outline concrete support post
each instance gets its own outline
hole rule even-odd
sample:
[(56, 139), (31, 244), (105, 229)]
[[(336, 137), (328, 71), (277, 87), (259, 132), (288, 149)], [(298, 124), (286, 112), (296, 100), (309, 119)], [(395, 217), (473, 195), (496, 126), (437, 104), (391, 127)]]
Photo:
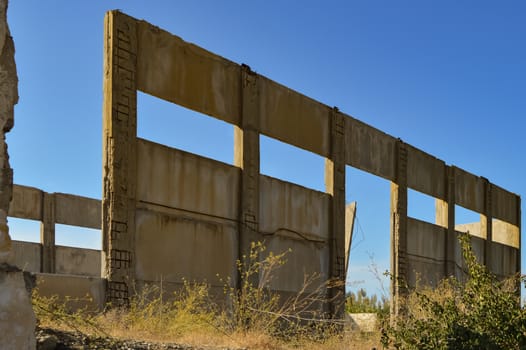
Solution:
[(42, 218), (40, 226), (40, 239), (42, 247), (41, 262), (41, 272), (48, 273), (55, 273), (55, 198), (54, 194), (42, 192)]
[(447, 229), (444, 238), (444, 257), (445, 261), (444, 266), (444, 277), (448, 277), (453, 275), (455, 271), (454, 252), (454, 246), (456, 238), (455, 231), (455, 168), (452, 166), (446, 166), (445, 171), (445, 200), (437, 199), (435, 200), (436, 208), (436, 224)]
[[(243, 65), (241, 72), (242, 106), (241, 123), (241, 127), (235, 127), (234, 138), (235, 136), (234, 149), (234, 165), (242, 169), (240, 185), (239, 228), (239, 260), (245, 255), (249, 255), (251, 243), (259, 240), (259, 185), (260, 163), (259, 122), (259, 100), (258, 77), (248, 66)], [(256, 285), (259, 281), (251, 281)]]
[(397, 316), (401, 312), (403, 307), (401, 299), (407, 294), (407, 288), (406, 284), (407, 280), (407, 150), (405, 145), (400, 139), (396, 146), (396, 182), (391, 182), (391, 266), (391, 272), (394, 279), (391, 284), (391, 294), (392, 298), (391, 307), (391, 315)]
[(325, 178), (326, 192), (332, 196), (331, 201), (329, 217), (329, 275), (332, 281), (332, 285), (328, 292), (330, 303), (329, 312), (333, 318), (340, 319), (344, 317), (346, 261), (345, 254), (345, 143), (345, 118), (335, 107), (331, 112), (330, 120), (331, 124), (331, 158), (325, 160)]
[(117, 305), (127, 305), (134, 276), (133, 260), (134, 255), (135, 207), (136, 175), (136, 77), (137, 37), (135, 23), (133, 19), (117, 11), (111, 11), (105, 16), (104, 78), (103, 86), (104, 94), (103, 117), (103, 165), (103, 248), (102, 275), (107, 278), (107, 301)]
[(485, 178), (484, 185), (484, 213), (480, 215), (481, 223), (480, 221), (481, 233), (485, 236), (484, 261), (484, 265), (491, 269), (491, 263), (492, 259), (491, 254), (492, 249), (491, 249), (493, 237), (492, 230), (492, 191), (492, 184)]
[[(518, 253), (516, 261), (516, 271), (520, 273), (521, 273), (521, 265), (522, 249), (521, 228), (521, 197), (517, 195), (516, 198), (516, 208), (517, 212), (516, 215), (517, 219), (518, 237)], [(520, 296), (520, 282), (517, 283), (519, 283), (519, 287), (518, 292)]]

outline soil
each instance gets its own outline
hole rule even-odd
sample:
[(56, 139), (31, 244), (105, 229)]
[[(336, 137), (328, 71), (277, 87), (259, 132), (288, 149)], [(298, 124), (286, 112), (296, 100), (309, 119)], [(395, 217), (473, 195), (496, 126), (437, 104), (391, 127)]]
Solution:
[(88, 350), (86, 349), (110, 350), (167, 350), (171, 349), (176, 350), (241, 350), (243, 349), (224, 348), (196, 347), (183, 344), (163, 343), (159, 343), (131, 340), (123, 340), (106, 337), (90, 337), (80, 333), (61, 331), (48, 328), (38, 328), (36, 332), (37, 346), (37, 350)]

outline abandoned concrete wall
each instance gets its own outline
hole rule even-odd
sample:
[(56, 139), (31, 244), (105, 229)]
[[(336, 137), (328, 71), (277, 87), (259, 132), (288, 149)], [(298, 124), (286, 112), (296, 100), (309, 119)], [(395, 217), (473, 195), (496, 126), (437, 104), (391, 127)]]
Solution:
[(84, 308), (95, 311), (100, 311), (104, 310), (105, 304), (105, 280), (99, 277), (93, 277), (73, 275), (38, 273), (36, 275), (36, 283), (39, 295), (46, 297), (57, 296), (66, 302), (66, 306), (73, 310)]
[(100, 276), (101, 266), (101, 255), (100, 251), (70, 247), (55, 246), (55, 224), (62, 224), (97, 229), (101, 229), (101, 200), (61, 193), (48, 193), (33, 187), (14, 185), (12, 198), (9, 210), (9, 217), (39, 221), (41, 242), (36, 244), (25, 242), (15, 242), (14, 248), (17, 253), (15, 259), (19, 267), (31, 272), (58, 273), (71, 273), (89, 276)]
[(35, 220), (40, 222), (41, 243), (37, 243), (17, 241), (12, 241), (13, 253), (13, 262), (23, 270), (36, 274), (36, 285), (39, 295), (50, 297), (56, 295), (60, 297), (70, 297), (79, 300), (67, 302), (72, 309), (86, 307), (95, 310), (103, 310), (105, 303), (105, 282), (101, 277), (101, 251), (98, 250), (55, 245), (55, 224), (59, 223), (96, 229), (100, 229), (101, 223), (101, 204), (99, 200), (67, 194), (57, 193), (50, 194), (36, 188), (18, 185), (13, 185), (13, 195), (10, 205), (9, 216), (24, 219)]
[[(296, 291), (301, 268), (319, 272), (325, 277), (341, 281), (345, 280), (345, 166), (349, 165), (391, 181), (391, 212), (392, 272), (397, 282), (392, 287), (393, 304), (396, 311), (398, 297), (405, 292), (403, 280), (413, 283), (420, 272), (432, 283), (442, 276), (454, 275), (458, 264), (454, 206), (457, 204), (481, 214), (480, 230), (485, 240), (472, 239), (483, 262), (500, 274), (520, 271), (520, 197), (481, 178), (455, 167), (368, 125), (253, 72), (245, 65), (238, 65), (145, 22), (137, 20), (113, 10), (105, 16), (104, 136), (104, 173), (103, 226), (105, 263), (104, 275), (108, 277), (109, 300), (125, 302), (130, 293), (129, 276), (152, 280), (154, 271), (171, 272), (173, 280), (179, 278), (183, 271), (176, 273), (163, 264), (183, 265), (201, 278), (211, 277), (210, 265), (224, 273), (231, 271), (235, 258), (246, 253), (251, 241), (266, 239), (273, 250), (280, 251), (291, 246), (297, 253), (290, 259), (292, 268), (273, 285), (276, 290)], [(136, 139), (137, 112), (135, 96), (138, 90), (233, 124), (235, 137), (234, 162), (235, 168)], [(259, 176), (259, 139), (260, 133), (325, 157), (326, 193), (304, 191), (299, 187)], [(437, 198), (436, 225), (416, 221), (407, 217), (407, 192), (409, 188)], [(184, 262), (164, 251), (166, 258), (157, 265), (145, 260), (161, 249), (180, 252), (187, 260), (188, 251), (208, 254), (206, 261)], [(329, 296), (339, 295), (331, 305), (331, 314), (341, 317), (338, 307), (343, 303), (343, 287), (330, 290)], [(226, 252), (216, 252), (209, 249), (217, 244)], [(151, 250), (143, 246), (146, 242), (157, 247)], [(193, 248), (199, 235), (199, 248)], [(164, 241), (147, 240), (155, 236)]]

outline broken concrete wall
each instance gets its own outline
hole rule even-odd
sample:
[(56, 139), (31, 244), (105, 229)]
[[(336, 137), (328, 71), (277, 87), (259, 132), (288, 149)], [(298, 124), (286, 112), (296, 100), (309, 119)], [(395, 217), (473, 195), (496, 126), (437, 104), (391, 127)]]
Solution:
[[(240, 168), (137, 138), (137, 180), (135, 226), (135, 282), (141, 285), (150, 283), (161, 284), (169, 290), (181, 285), (184, 279), (210, 283), (212, 288), (221, 289), (224, 283), (219, 280), (236, 277), (237, 271), (239, 225), (237, 219), (239, 208)], [(327, 277), (328, 263), (328, 221), (329, 195), (296, 185), (261, 175), (259, 179), (260, 196), (259, 215), (261, 222), (259, 228), (260, 240), (265, 242), (268, 252), (281, 253), (291, 249), (291, 253), (286, 255), (287, 264), (276, 272), (270, 288), (280, 292), (295, 292), (302, 288), (305, 275), (319, 274), (324, 281)]]
[[(288, 258), (291, 268), (302, 266), (306, 272), (319, 272), (323, 278), (332, 277), (344, 278), (344, 216), (334, 224), (330, 214), (333, 210), (330, 196), (259, 176), (259, 134), (265, 134), (307, 149), (330, 155), (331, 118), (333, 111), (313, 100), (306, 101), (294, 92), (263, 77), (257, 76), (248, 70), (184, 41), (145, 22), (135, 20), (116, 11), (106, 16), (106, 57), (104, 133), (105, 162), (103, 211), (106, 262), (105, 273), (109, 280), (108, 299), (113, 300), (126, 299), (130, 293), (129, 276), (134, 276), (137, 282), (163, 279), (163, 283), (180, 283), (182, 277), (217, 283), (217, 274), (231, 278), (234, 284), (238, 283), (235, 262), (239, 256), (249, 254), (250, 242), (266, 240), (270, 250), (281, 251), (291, 247), (293, 251)], [(226, 121), (236, 126), (235, 157), (234, 167), (136, 139), (136, 89)], [(273, 286), (275, 290), (297, 292), (303, 278), (303, 271), (294, 271), (294, 279), (282, 277)], [(344, 201), (344, 180), (338, 171), (329, 174), (339, 179), (331, 179), (339, 199)], [(280, 223), (280, 227), (270, 227), (273, 219)], [(310, 200), (313, 208), (300, 207)], [(336, 238), (329, 227), (340, 230)], [(300, 122), (304, 124), (303, 128), (293, 127)], [(343, 157), (336, 167), (343, 167)], [(325, 132), (320, 138), (319, 129)], [(337, 250), (341, 258), (336, 259)]]
[(21, 270), (11, 265), (13, 258), (12, 244), (9, 234), (7, 219), (12, 193), (12, 171), (10, 167), (5, 134), (11, 130), (14, 122), (14, 106), (18, 101), (18, 81), (14, 56), (15, 52), (14, 45), (7, 22), (7, 12), (8, 4), (7, 0), (0, 0), (0, 328), (3, 334), (0, 338), (0, 349), (34, 349), (36, 345), (34, 332), (36, 323), (30, 299), (30, 291), (32, 287), (27, 278)]
[[(10, 204), (9, 213), (10, 217), (40, 221), (40, 245), (26, 242), (15, 242), (15, 249), (18, 254), (15, 258), (18, 265), (26, 271), (50, 273), (66, 273), (100, 277), (101, 265), (100, 251), (70, 247), (55, 246), (55, 224), (61, 224), (96, 229), (101, 229), (101, 200), (61, 193), (48, 193), (36, 188), (18, 185), (13, 185), (13, 196)], [(38, 249), (38, 254), (34, 253)]]
[[(299, 266), (307, 266), (331, 279), (345, 281), (345, 165), (355, 167), (391, 181), (391, 211), (392, 273), (395, 280), (392, 290), (394, 310), (399, 296), (405, 293), (403, 281), (416, 281), (417, 272), (423, 272), (432, 284), (438, 278), (455, 274), (456, 255), (455, 204), (482, 214), (480, 228), (486, 238), (482, 243), (474, 239), (473, 244), (485, 264), (504, 273), (520, 271), (520, 197), (481, 178), (453, 166), (324, 104), (320, 103), (251, 71), (248, 66), (236, 64), (143, 21), (112, 11), (105, 18), (104, 141), (104, 171), (103, 226), (105, 263), (104, 275), (108, 277), (109, 298), (116, 301), (128, 299), (130, 293), (129, 276), (143, 276), (144, 259), (154, 253), (145, 254), (143, 244), (156, 235), (176, 246), (175, 233), (196, 231), (194, 224), (205, 218), (214, 225), (198, 228), (207, 236), (199, 241), (207, 252), (211, 242), (227, 249), (226, 255), (211, 254), (212, 261), (225, 273), (236, 257), (247, 253), (250, 242), (267, 237), (273, 250), (293, 246), (299, 251), (295, 267), (286, 277), (300, 275)], [(137, 109), (135, 104), (138, 90), (233, 124), (235, 132), (234, 164), (238, 170), (197, 158), (186, 156), (189, 168), (178, 168), (187, 162), (150, 165), (142, 154), (147, 143), (136, 139)], [(280, 191), (290, 191), (290, 196), (273, 191), (273, 181), (260, 177), (259, 158), (259, 138), (263, 134), (325, 157), (326, 194), (306, 194), (295, 187), (276, 182), (276, 186), (284, 186)], [(407, 214), (407, 192), (409, 188), (437, 198), (437, 225), (428, 225), (411, 220)], [(152, 197), (144, 190), (143, 175), (153, 169), (162, 181), (150, 180), (145, 183), (156, 188), (153, 204), (139, 199), (143, 195)], [(329, 291), (338, 295), (331, 304), (331, 313), (339, 318), (344, 316), (337, 308), (343, 304), (342, 288)], [(312, 196), (320, 198), (312, 209), (313, 218), (298, 211), (301, 200), (305, 209)], [(273, 220), (294, 214), (299, 222), (283, 220), (285, 227), (273, 227)], [(196, 164), (212, 169), (218, 179), (207, 178)], [(274, 286), (278, 289), (297, 290), (297, 282)], [(150, 266), (149, 270), (170, 271), (166, 266)], [(190, 244), (196, 236), (186, 232), (185, 244)], [(163, 151), (175, 159), (183, 154), (176, 151)], [(183, 214), (192, 220), (182, 222), (172, 217)], [(149, 224), (159, 228), (156, 234), (149, 231)], [(501, 249), (494, 241), (506, 244), (509, 248)], [(191, 191), (179, 183), (188, 180)], [(163, 212), (151, 206), (167, 205)], [(159, 249), (169, 249), (154, 240)], [(196, 190), (197, 202), (189, 195)], [(432, 238), (428, 240), (422, 235), (429, 234)], [(496, 219), (505, 224), (493, 224)], [(175, 262), (171, 256), (166, 262)]]

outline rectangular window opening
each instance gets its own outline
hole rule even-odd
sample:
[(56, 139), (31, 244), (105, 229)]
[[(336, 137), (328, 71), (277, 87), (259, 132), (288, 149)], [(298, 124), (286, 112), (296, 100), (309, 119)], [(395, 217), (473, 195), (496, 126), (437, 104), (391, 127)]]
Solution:
[(408, 206), (407, 211), (408, 216), (413, 218), (419, 220), (430, 223), (435, 224), (436, 220), (436, 208), (435, 210), (436, 203), (436, 199), (433, 197), (418, 191), (408, 188), (407, 198), (408, 202)]
[(27, 242), (40, 243), (40, 221), (10, 217), (8, 217), (9, 234), (13, 240), (15, 240)]
[(390, 270), (390, 182), (386, 180), (350, 166), (346, 166), (346, 205), (356, 201), (356, 211), (350, 250), (347, 278), (347, 292), (356, 292), (362, 289), (370, 296), (376, 295), (379, 300), (388, 300), (390, 296), (390, 279), (383, 273)]
[(137, 136), (147, 140), (216, 160), (233, 165), (234, 131), (233, 125), (212, 117), (199, 113), (175, 104), (138, 91), (137, 96)]
[(69, 225), (57, 224), (55, 226), (55, 244), (57, 245), (90, 249), (101, 250), (102, 248), (102, 243), (101, 230)]
[(471, 235), (483, 238), (485, 238), (485, 233), (481, 232), (480, 218), (481, 218), (480, 214), (476, 212), (463, 207), (459, 205), (455, 205), (455, 230), (460, 232), (469, 233)]
[(318, 191), (325, 192), (324, 174), (325, 172), (325, 158), (318, 155), (266, 136), (260, 134), (260, 173), (290, 182)]

